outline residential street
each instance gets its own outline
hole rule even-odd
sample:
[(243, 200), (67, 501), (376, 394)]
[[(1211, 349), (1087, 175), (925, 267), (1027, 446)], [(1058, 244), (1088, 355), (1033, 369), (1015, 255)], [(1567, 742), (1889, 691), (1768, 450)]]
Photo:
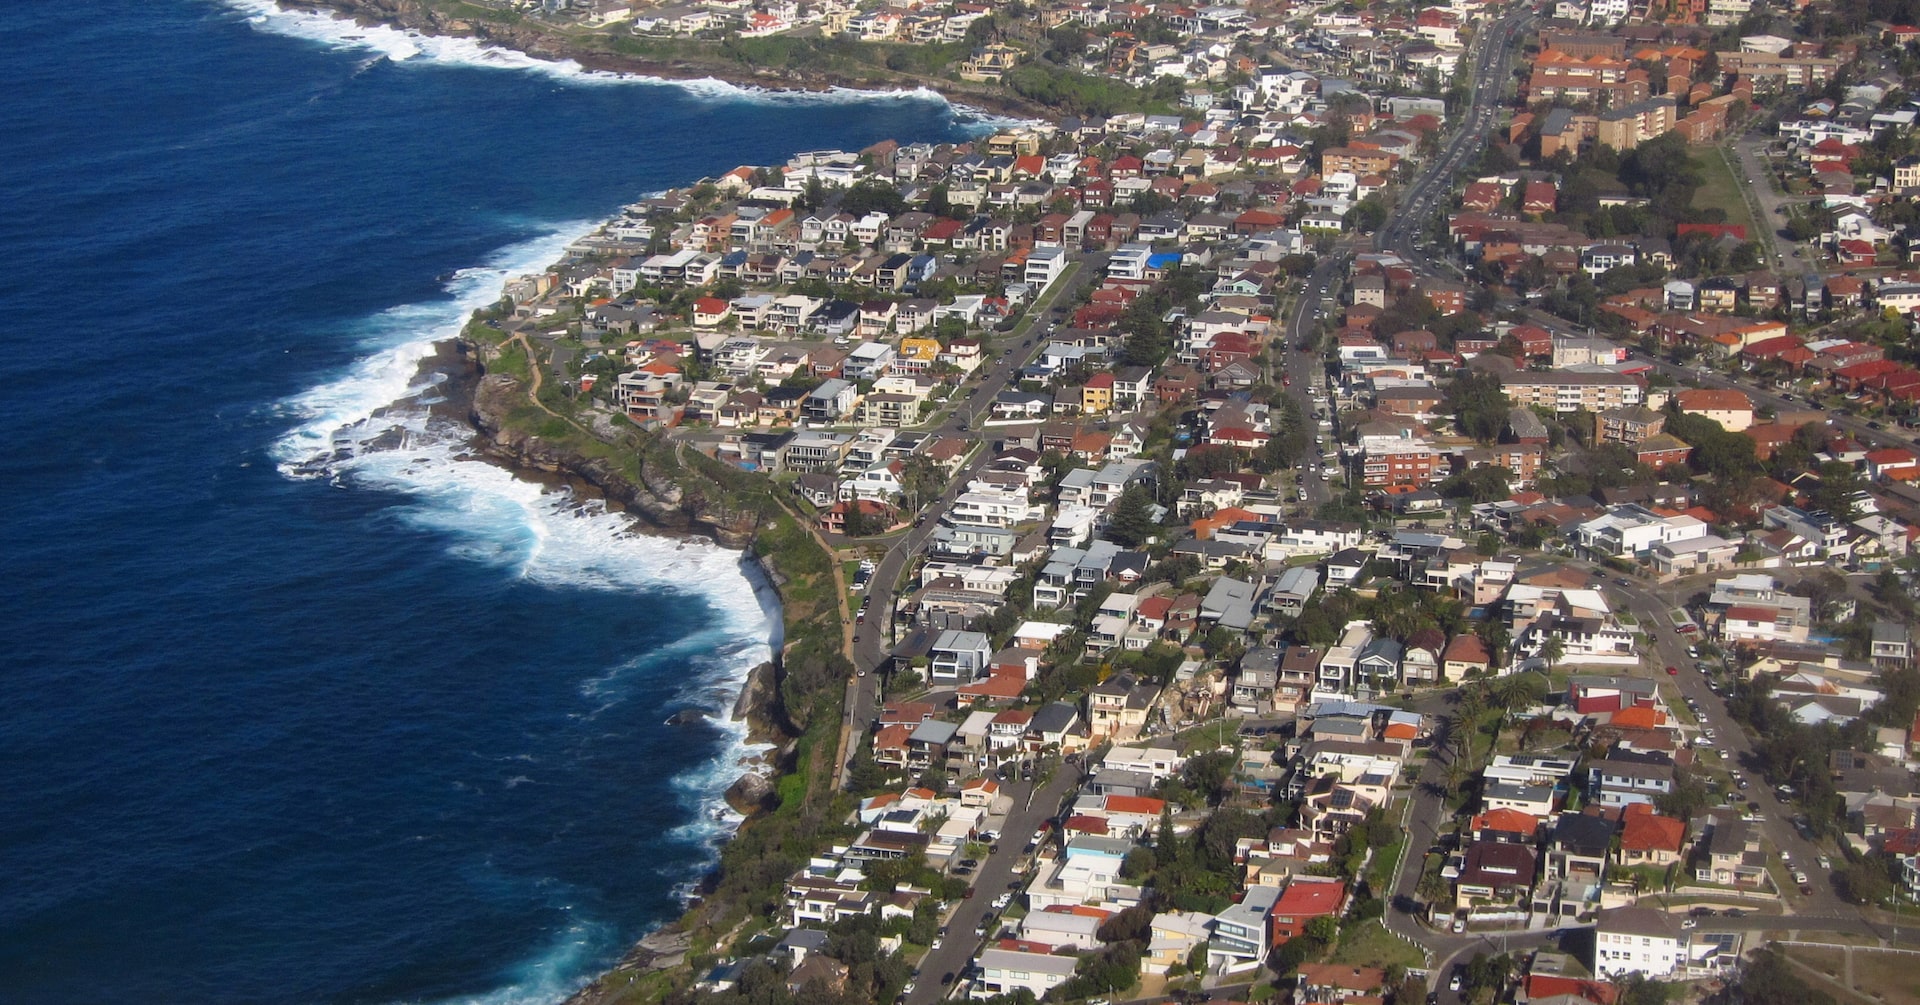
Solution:
[(1065, 800), (1083, 781), (1079, 760), (1064, 762), (1037, 792), (1029, 782), (1008, 782), (1003, 790), (1014, 804), (1000, 833), (999, 850), (983, 858), (974, 879), (975, 896), (960, 901), (944, 921), (947, 933), (919, 963), (913, 991), (906, 995), (906, 1005), (923, 1005), (943, 998), (964, 972), (985, 938), (974, 934), (983, 920), (993, 913), (992, 898), (1015, 891), (1029, 877), (1015, 874), (1012, 866), (1026, 856), (1026, 843), (1033, 838), (1041, 823), (1054, 817)]
[[(991, 461), (991, 450), (977, 450), (967, 465), (950, 480), (944, 493), (922, 509), (929, 519), (905, 531), (879, 560), (864, 596), (871, 599), (867, 621), (856, 629), (852, 658), (857, 668), (869, 672), (850, 681), (845, 708), (850, 734), (848, 750), (855, 750), (877, 714), (882, 675), (872, 672), (881, 666), (893, 647), (892, 612), (899, 598), (896, 586), (904, 569), (922, 552), (926, 539), (934, 532), (935, 518), (966, 488), (967, 482)], [(988, 369), (964, 400), (949, 411), (937, 432), (989, 441), (990, 437), (976, 419), (984, 414), (996, 395), (1009, 386), (1040, 345), (1056, 306), (1076, 303), (1083, 289), (1105, 274), (1108, 255), (1097, 253), (1084, 256), (1076, 270), (1047, 289), (1020, 327), (993, 340), (1002, 353), (985, 365)]]
[[(1715, 729), (1715, 746), (1701, 758), (1710, 765), (1716, 762), (1732, 766), (1750, 778), (1749, 788), (1740, 793), (1745, 799), (1760, 804), (1761, 827), (1772, 847), (1787, 850), (1796, 865), (1807, 869), (1814, 880), (1812, 896), (1803, 896), (1796, 890), (1787, 890), (1783, 902), (1789, 911), (1827, 917), (1860, 915), (1834, 891), (1831, 878), (1812, 866), (1824, 851), (1802, 837), (1790, 821), (1798, 811), (1778, 798), (1753, 769), (1752, 744), (1746, 729), (1729, 718), (1724, 701), (1708, 689), (1705, 676), (1693, 668), (1695, 660), (1686, 652), (1690, 643), (1674, 630), (1667, 616), (1679, 592), (1681, 601), (1697, 587), (1674, 589), (1650, 589), (1631, 579), (1628, 586), (1609, 585), (1608, 593), (1627, 598), (1627, 608), (1647, 630), (1648, 654), (1658, 667), (1675, 666), (1681, 673), (1669, 679), (1685, 697), (1694, 698), (1702, 712), (1702, 725)], [(1682, 730), (1690, 738), (1696, 731)]]

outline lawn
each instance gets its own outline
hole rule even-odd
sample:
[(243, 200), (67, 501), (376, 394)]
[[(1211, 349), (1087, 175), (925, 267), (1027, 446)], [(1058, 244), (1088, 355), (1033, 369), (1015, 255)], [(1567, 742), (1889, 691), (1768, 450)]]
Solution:
[(1375, 919), (1343, 932), (1340, 941), (1329, 962), (1354, 966), (1385, 967), (1396, 963), (1407, 968), (1420, 968), (1426, 965), (1425, 954), (1418, 948), (1402, 940), (1386, 930), (1381, 920)]
[(1696, 209), (1720, 208), (1726, 213), (1725, 220), (1728, 224), (1745, 225), (1749, 239), (1757, 239), (1762, 234), (1752, 217), (1743, 189), (1744, 181), (1737, 176), (1727, 157), (1719, 146), (1701, 150), (1693, 159), (1702, 183), (1694, 194), (1693, 205)]
[[(1860, 1000), (1885, 1002), (1891, 1005), (1912, 1005), (1920, 1001), (1920, 995), (1915, 992), (1912, 979), (1914, 958), (1907, 954), (1884, 952), (1864, 948), (1853, 951), (1851, 993), (1858, 998), (1848, 998), (1843, 989), (1847, 989), (1845, 953), (1841, 950), (1809, 946), (1782, 946), (1789, 957), (1808, 967), (1813, 973), (1803, 970), (1799, 973), (1818, 989), (1832, 993), (1842, 1002)], [(1815, 974), (1827, 976), (1826, 984), (1816, 978)]]

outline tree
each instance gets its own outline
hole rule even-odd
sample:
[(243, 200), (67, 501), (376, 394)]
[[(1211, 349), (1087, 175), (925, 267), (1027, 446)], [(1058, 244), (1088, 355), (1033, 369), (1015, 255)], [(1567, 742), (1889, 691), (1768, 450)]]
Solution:
[(1705, 784), (1691, 769), (1683, 765), (1675, 765), (1673, 786), (1669, 791), (1656, 796), (1655, 807), (1665, 815), (1683, 820), (1690, 819), (1707, 808), (1711, 803), (1710, 793)]
[(1444, 407), (1453, 414), (1461, 433), (1488, 444), (1497, 438), (1511, 409), (1511, 403), (1502, 390), (1499, 379), (1493, 374), (1467, 370), (1457, 375), (1447, 389)]
[(1895, 889), (1889, 858), (1883, 854), (1875, 853), (1850, 862), (1839, 874), (1840, 887), (1849, 900), (1857, 904), (1877, 904), (1889, 897)]
[(1355, 203), (1346, 217), (1351, 229), (1363, 233), (1372, 233), (1385, 223), (1388, 213), (1388, 209), (1377, 193), (1372, 193)]
[(1151, 490), (1146, 485), (1137, 483), (1125, 489), (1116, 504), (1105, 536), (1124, 547), (1136, 547), (1152, 539), (1159, 531), (1153, 512), (1155, 505)]
[[(1438, 490), (1446, 498), (1465, 499), (1474, 503), (1490, 502), (1509, 498), (1512, 494), (1510, 486), (1511, 473), (1503, 466), (1496, 464), (1483, 464), (1452, 475), (1439, 485)], [(1506, 420), (1503, 413), (1500, 421)]]
[(1558, 635), (1550, 635), (1543, 644), (1541, 654), (1545, 660), (1550, 671), (1565, 654), (1565, 643)]
[(1664, 1005), (1671, 1000), (1678, 987), (1650, 979), (1637, 972), (1626, 974), (1619, 982), (1620, 992), (1618, 998), (1619, 1005)]
[(1856, 515), (1857, 505), (1854, 497), (1863, 488), (1859, 473), (1850, 462), (1830, 461), (1821, 464), (1818, 471), (1821, 483), (1811, 494), (1811, 501), (1815, 509), (1825, 510), (1837, 520), (1844, 522), (1849, 521)]
[(1331, 915), (1321, 915), (1308, 920), (1304, 928), (1304, 933), (1309, 937), (1327, 943), (1333, 942), (1338, 936), (1338, 923)]
[(1773, 949), (1761, 948), (1753, 952), (1736, 985), (1731, 990), (1730, 1001), (1738, 1005), (1835, 1005), (1832, 996), (1811, 986), (1797, 975), (1788, 961)]
[(1510, 977), (1513, 969), (1513, 959), (1505, 953), (1490, 957), (1483, 953), (1476, 953), (1467, 965), (1465, 984), (1469, 990), (1491, 989), (1498, 996)]

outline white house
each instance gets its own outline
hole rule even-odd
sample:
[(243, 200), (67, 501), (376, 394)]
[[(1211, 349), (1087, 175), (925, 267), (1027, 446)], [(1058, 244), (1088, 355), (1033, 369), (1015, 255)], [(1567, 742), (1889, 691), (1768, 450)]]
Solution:
[(970, 991), (970, 998), (984, 999), (1013, 993), (1024, 988), (1038, 998), (1073, 976), (1078, 962), (1077, 957), (998, 949), (985, 949), (975, 961), (979, 978)]
[(1666, 912), (1644, 907), (1625, 907), (1599, 911), (1597, 920), (1595, 958), (1592, 970), (1601, 979), (1608, 981), (1634, 972), (1656, 979), (1665, 977), (1683, 965), (1685, 959), (1678, 922)]

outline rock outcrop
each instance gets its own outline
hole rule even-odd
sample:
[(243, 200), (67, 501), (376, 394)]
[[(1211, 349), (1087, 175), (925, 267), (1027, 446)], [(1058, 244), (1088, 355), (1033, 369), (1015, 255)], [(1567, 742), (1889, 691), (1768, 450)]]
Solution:
[(650, 463), (642, 463), (638, 480), (630, 479), (606, 459), (582, 454), (508, 423), (508, 417), (528, 403), (527, 391), (515, 377), (493, 372), (480, 377), (474, 393), (470, 419), (486, 452), (509, 467), (551, 475), (586, 485), (615, 508), (635, 516), (656, 529), (672, 533), (707, 536), (726, 547), (741, 549), (748, 545), (758, 521), (755, 513), (730, 511), (716, 499), (719, 494), (702, 492), (698, 484), (688, 484), (685, 469), (667, 472)]

